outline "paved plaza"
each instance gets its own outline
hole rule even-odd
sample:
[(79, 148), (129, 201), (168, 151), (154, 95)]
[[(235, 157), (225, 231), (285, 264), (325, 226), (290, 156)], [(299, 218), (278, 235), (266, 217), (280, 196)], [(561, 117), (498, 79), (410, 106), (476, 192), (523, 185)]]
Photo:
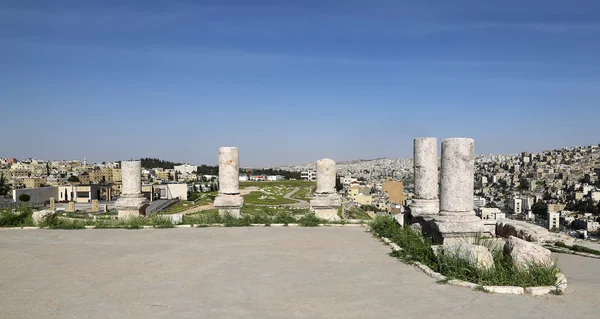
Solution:
[(559, 263), (570, 284), (565, 295), (540, 297), (488, 294), (464, 288), (440, 284), (414, 268), (388, 256), (389, 248), (359, 228), (320, 228), (267, 227), (263, 228), (232, 228), (113, 230), (0, 230), (0, 318), (529, 318), (592, 318), (597, 316), (600, 303), (600, 260), (558, 254)]

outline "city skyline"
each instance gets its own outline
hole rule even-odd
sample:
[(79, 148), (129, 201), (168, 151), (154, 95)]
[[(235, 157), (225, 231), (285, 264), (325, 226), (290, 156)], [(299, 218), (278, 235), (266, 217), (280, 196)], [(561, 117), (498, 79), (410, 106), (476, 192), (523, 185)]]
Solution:
[(217, 164), (216, 150), (221, 146), (238, 146), (243, 166), (270, 166), (310, 162), (327, 156), (338, 161), (378, 158), (411, 158), (413, 138), (423, 136), (445, 137), (465, 136), (475, 138), (477, 154), (535, 152), (571, 146), (598, 144), (600, 133), (595, 129), (600, 115), (600, 65), (596, 57), (600, 47), (600, 4), (593, 1), (541, 1), (489, 3), (474, 1), (434, 1), (426, 5), (415, 1), (379, 1), (376, 5), (365, 1), (305, 1), (302, 5), (281, 1), (205, 1), (200, 4), (194, 1), (111, 1), (93, 2), (65, 1), (51, 4), (38, 1), (7, 1), (0, 4), (0, 85), (4, 89), (0, 97), (0, 132), (6, 137), (0, 145), (0, 157), (55, 159), (84, 159), (94, 162), (146, 157), (196, 164)]

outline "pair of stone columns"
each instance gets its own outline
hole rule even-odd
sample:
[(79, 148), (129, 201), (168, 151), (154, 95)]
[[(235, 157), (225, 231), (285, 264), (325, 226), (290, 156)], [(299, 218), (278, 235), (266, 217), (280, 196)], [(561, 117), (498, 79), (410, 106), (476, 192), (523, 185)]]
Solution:
[(125, 218), (141, 216), (145, 216), (145, 212), (149, 202), (143, 195), (141, 189), (141, 161), (122, 161), (121, 164), (122, 184), (121, 189), (121, 195), (115, 203), (115, 207), (118, 212), (118, 216), (120, 219)]
[[(453, 138), (445, 139), (442, 143), (441, 173), (438, 173), (437, 138), (416, 138), (414, 142), (414, 174), (415, 194), (411, 208), (411, 215), (430, 224), (433, 231), (434, 240), (439, 242), (448, 241), (458, 238), (471, 238), (490, 235), (480, 218), (476, 216), (473, 207), (475, 156), (474, 149), (474, 140), (469, 138)], [(440, 190), (438, 199), (438, 178), (441, 174)]]

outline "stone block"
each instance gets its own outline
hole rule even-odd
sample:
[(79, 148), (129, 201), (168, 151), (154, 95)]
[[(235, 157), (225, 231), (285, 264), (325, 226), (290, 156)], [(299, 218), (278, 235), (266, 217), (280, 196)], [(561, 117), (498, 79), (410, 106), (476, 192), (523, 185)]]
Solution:
[(221, 216), (229, 215), (238, 219), (241, 215), (241, 207), (243, 206), (244, 200), (242, 196), (238, 194), (219, 194), (215, 199), (213, 206), (218, 209)]
[(54, 197), (50, 197), (49, 209), (52, 211), (55, 211), (55, 201)]
[(178, 225), (182, 223), (183, 219), (183, 214), (167, 214), (163, 215), (160, 215), (160, 218), (163, 218), (168, 220), (174, 225)]
[(487, 291), (491, 293), (506, 294), (512, 294), (521, 295), (525, 293), (524, 288), (520, 287), (512, 286), (483, 286), (483, 288)]
[(92, 200), (91, 203), (91, 212), (98, 212), (99, 210), (98, 200)]
[(553, 264), (551, 257), (551, 251), (538, 244), (529, 242), (511, 235), (504, 246), (504, 254), (510, 257), (510, 258), (516, 266), (523, 269), (527, 269), (534, 264), (536, 265), (549, 266)]
[(316, 194), (310, 202), (310, 207), (314, 210), (316, 217), (330, 221), (336, 221), (341, 219), (338, 215), (338, 208), (341, 204), (341, 199), (339, 195), (335, 194)]
[(530, 242), (551, 243), (562, 241), (567, 244), (571, 245), (574, 241), (572, 238), (562, 234), (550, 233), (546, 228), (523, 221), (512, 220), (508, 219), (501, 219), (496, 222), (496, 235), (507, 238), (511, 236), (514, 236)]
[(115, 206), (118, 212), (119, 219), (132, 217), (145, 216), (145, 211), (148, 205), (149, 205), (149, 201), (145, 198), (143, 198), (140, 193), (139, 197), (121, 197), (115, 202)]
[(41, 211), (36, 211), (32, 213), (32, 217), (33, 223), (34, 225), (38, 226), (43, 222), (48, 219), (53, 218), (55, 218), (56, 214), (53, 210), (39, 210)]
[(441, 248), (445, 254), (453, 257), (462, 259), (466, 261), (473, 266), (482, 269), (490, 269), (494, 267), (494, 263), (493, 256), (487, 248), (483, 246), (472, 244), (455, 242), (447, 245), (447, 243), (438, 248), (438, 254)]
[(529, 287), (525, 288), (525, 293), (533, 296), (537, 296), (549, 294), (550, 292), (551, 291), (556, 289), (556, 287), (552, 286), (541, 286), (537, 287)]
[(68, 205), (68, 209), (65, 211), (70, 212), (75, 212), (75, 202), (69, 202)]

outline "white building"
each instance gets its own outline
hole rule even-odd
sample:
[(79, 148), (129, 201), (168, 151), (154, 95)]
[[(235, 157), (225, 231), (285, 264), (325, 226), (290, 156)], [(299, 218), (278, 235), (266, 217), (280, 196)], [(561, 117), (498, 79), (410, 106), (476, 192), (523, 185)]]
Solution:
[(174, 170), (178, 173), (183, 174), (195, 174), (197, 170), (197, 166), (185, 164), (182, 165), (174, 166)]
[(285, 178), (284, 176), (280, 175), (269, 175), (271, 176), (267, 176), (267, 180), (270, 181), (275, 181), (284, 180)]
[(522, 199), (518, 197), (515, 197), (508, 201), (508, 206), (512, 209), (514, 214), (518, 214), (522, 213)]
[(312, 170), (307, 170), (309, 171), (305, 171), (301, 172), (301, 179), (303, 180), (316, 181), (316, 171)]
[(350, 176), (343, 176), (345, 177), (340, 177), (340, 182), (344, 187), (348, 188), (352, 182), (357, 182), (357, 178), (354, 178)]
[(559, 230), (560, 228), (560, 212), (548, 212), (547, 224), (548, 230)]
[(239, 175), (239, 181), (248, 181), (248, 176), (246, 175)]
[(505, 213), (502, 213), (500, 209), (498, 208), (485, 208), (485, 207), (480, 209), (481, 213), (481, 219), (484, 220), (496, 220), (506, 218)]
[(474, 207), (483, 207), (485, 206), (487, 202), (485, 198), (484, 197), (476, 196), (474, 198)]

